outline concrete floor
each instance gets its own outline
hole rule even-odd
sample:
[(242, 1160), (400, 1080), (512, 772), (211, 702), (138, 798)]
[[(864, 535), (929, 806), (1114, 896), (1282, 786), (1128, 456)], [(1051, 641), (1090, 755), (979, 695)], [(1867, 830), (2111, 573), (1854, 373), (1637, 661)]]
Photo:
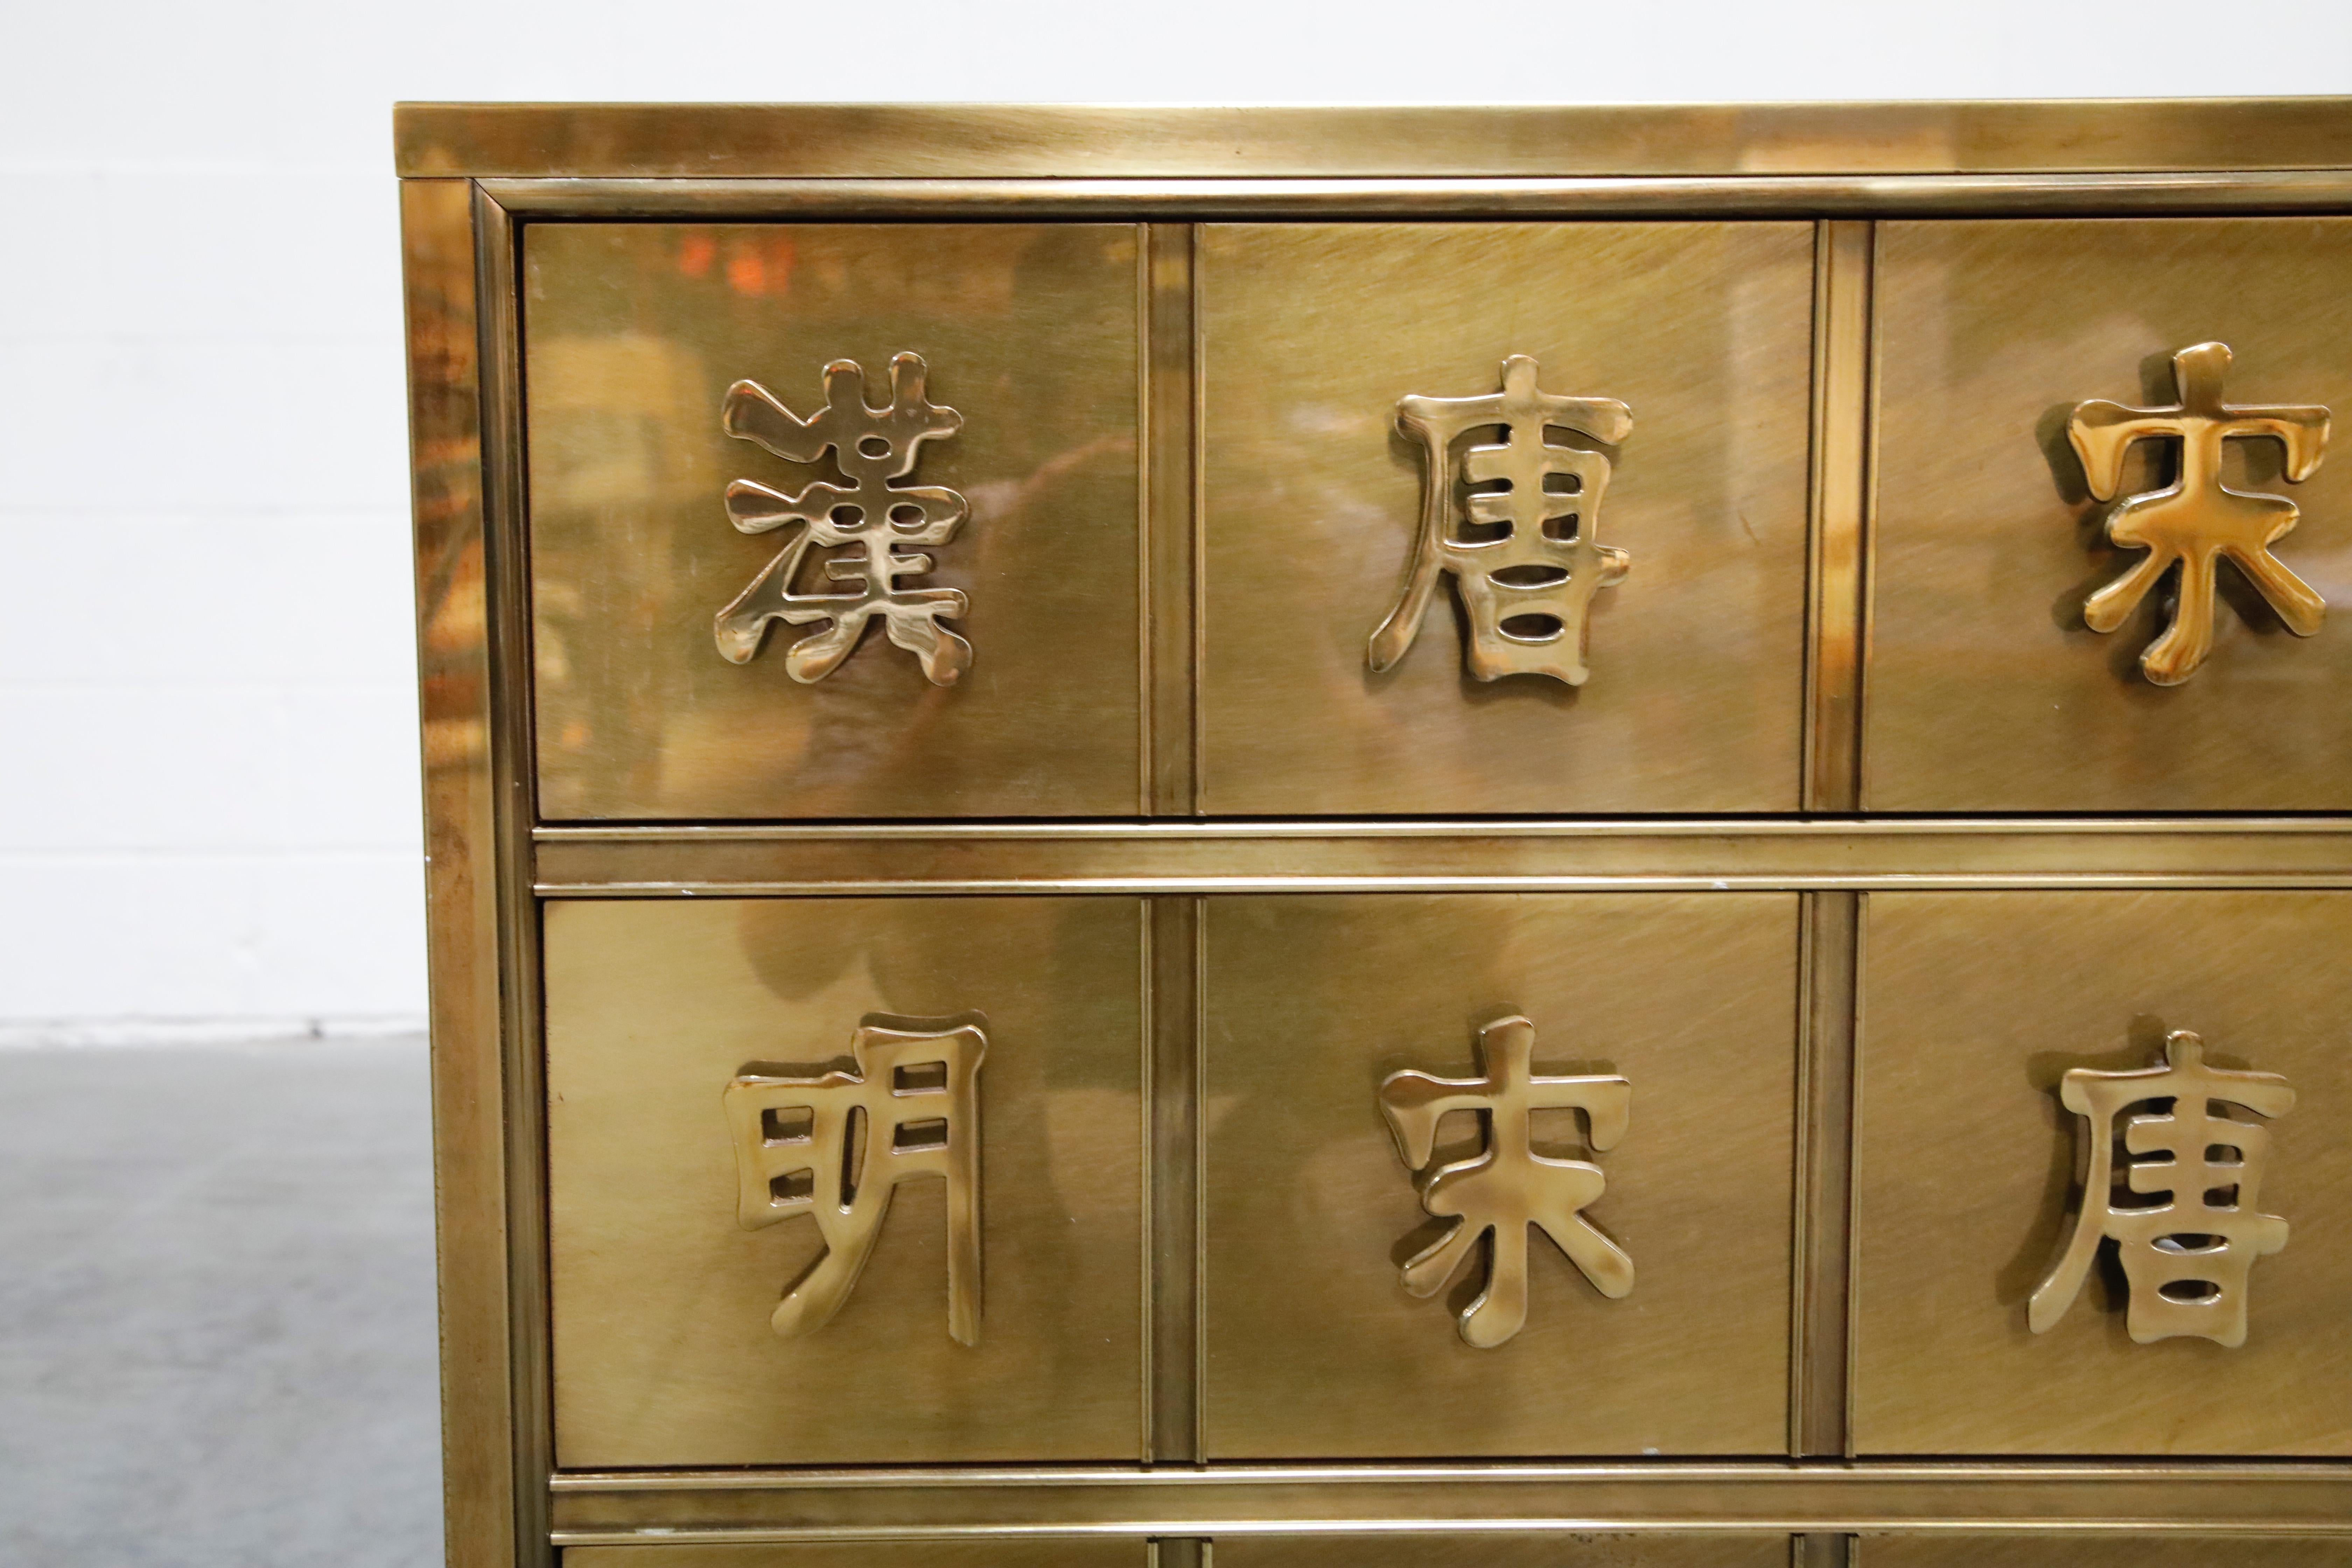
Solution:
[(417, 1568), (441, 1561), (436, 1337), (426, 1053), (414, 1038), (243, 1047), (0, 1051), (0, 1561), (18, 1568)]

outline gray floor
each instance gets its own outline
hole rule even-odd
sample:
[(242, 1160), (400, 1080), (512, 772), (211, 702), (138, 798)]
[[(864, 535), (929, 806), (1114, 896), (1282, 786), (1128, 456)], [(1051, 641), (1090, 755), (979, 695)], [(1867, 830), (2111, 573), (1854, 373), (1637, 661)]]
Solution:
[(441, 1561), (427, 1069), (421, 1040), (246, 1047), (0, 1051), (0, 1561), (17, 1568), (194, 1568), (331, 1564), (341, 1568), (409, 1568)]

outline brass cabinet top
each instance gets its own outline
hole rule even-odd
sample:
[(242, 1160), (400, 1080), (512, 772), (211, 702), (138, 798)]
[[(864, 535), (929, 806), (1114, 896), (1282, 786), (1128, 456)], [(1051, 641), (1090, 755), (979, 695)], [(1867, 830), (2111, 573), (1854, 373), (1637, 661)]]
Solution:
[(402, 104), (395, 109), (396, 163), (402, 176), (642, 178), (1076, 177), (1118, 178), (1540, 177), (2330, 169), (2352, 164), (2352, 100), (2330, 98), (2226, 100), (1538, 106), (1223, 106), (752, 104)]

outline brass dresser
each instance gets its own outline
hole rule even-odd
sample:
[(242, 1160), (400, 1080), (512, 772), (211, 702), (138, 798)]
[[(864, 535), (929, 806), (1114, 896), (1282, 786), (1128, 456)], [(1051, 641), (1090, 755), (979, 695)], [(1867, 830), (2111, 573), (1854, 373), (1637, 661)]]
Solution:
[(2347, 1564), (2352, 1547), (2352, 456), (2327, 457), (2330, 413), (2352, 416), (2352, 101), (1545, 109), (411, 106), (400, 110), (426, 769), (450, 1562), (480, 1568), (1281, 1568)]

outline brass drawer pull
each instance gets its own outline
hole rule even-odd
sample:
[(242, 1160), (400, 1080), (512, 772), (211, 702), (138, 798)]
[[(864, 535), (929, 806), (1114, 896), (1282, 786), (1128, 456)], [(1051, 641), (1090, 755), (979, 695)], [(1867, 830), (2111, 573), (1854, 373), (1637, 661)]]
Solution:
[(853, 1070), (802, 1079), (746, 1069), (728, 1085), (723, 1097), (738, 1164), (738, 1223), (754, 1231), (803, 1213), (814, 1216), (827, 1248), (775, 1307), (771, 1324), (780, 1337), (793, 1338), (821, 1329), (845, 1303), (874, 1249), (898, 1183), (936, 1176), (947, 1182), (949, 1331), (962, 1345), (977, 1345), (982, 1314), (978, 1073), (986, 1051), (985, 1032), (976, 1024), (943, 1020), (938, 1029), (877, 1016), (862, 1021), (852, 1039)]
[[(1402, 1158), (1413, 1170), (1425, 1212), (1457, 1223), (1402, 1267), (1405, 1289), (1423, 1300), (1444, 1289), (1480, 1239), (1491, 1230), (1487, 1283), (1459, 1317), (1462, 1338), (1475, 1348), (1495, 1348), (1515, 1337), (1527, 1319), (1528, 1226), (1540, 1226), (1602, 1296), (1621, 1300), (1633, 1288), (1633, 1263), (1622, 1248), (1581, 1215), (1605, 1187), (1605, 1173), (1594, 1163), (1539, 1157), (1530, 1145), (1531, 1112), (1540, 1109), (1577, 1109), (1587, 1113), (1591, 1148), (1605, 1152), (1623, 1137), (1630, 1113), (1630, 1082), (1621, 1075), (1536, 1078), (1530, 1069), (1536, 1026), (1524, 1016), (1498, 1018), (1481, 1028), (1475, 1049), (1482, 1075), (1471, 1079), (1443, 1079), (1411, 1069), (1391, 1074), (1378, 1095)], [(1473, 1158), (1432, 1167), (1438, 1123), (1454, 1110), (1482, 1112), (1484, 1148)]]
[[(755, 381), (737, 381), (725, 395), (724, 429), (790, 461), (814, 464), (832, 450), (848, 486), (818, 479), (790, 496), (747, 479), (730, 482), (725, 497), (729, 515), (740, 531), (757, 534), (798, 521), (803, 529), (715, 619), (715, 637), (720, 655), (739, 665), (754, 657), (772, 619), (793, 625), (829, 623), (786, 651), (787, 669), (794, 680), (809, 684), (832, 672), (853, 653), (869, 619), (879, 616), (890, 642), (915, 653), (932, 684), (952, 685), (971, 662), (971, 645), (939, 624), (965, 615), (968, 600), (960, 590), (901, 586), (899, 579), (932, 570), (932, 557), (899, 547), (949, 542), (970, 512), (966, 499), (952, 489), (891, 485), (914, 472), (923, 441), (954, 435), (963, 425), (960, 412), (925, 400), (926, 363), (914, 353), (900, 353), (889, 363), (890, 402), (879, 409), (866, 403), (865, 372), (856, 361), (835, 360), (823, 370), (826, 405), (803, 421)], [(846, 594), (795, 593), (793, 586), (811, 546), (848, 546), (849, 553), (824, 562), (824, 579), (856, 585)]]
[(2269, 546), (2293, 530), (2300, 516), (2295, 503), (2282, 497), (2232, 490), (2221, 482), (2225, 441), (2274, 437), (2286, 447), (2285, 479), (2299, 483), (2319, 468), (2329, 426), (2329, 410), (2319, 405), (2230, 405), (2221, 398), (2232, 352), (2220, 342), (2182, 348), (2172, 356), (2179, 402), (2163, 407), (2127, 407), (2104, 399), (2077, 404), (2067, 428), (2095, 500), (2115, 500), (2126, 451), (2136, 440), (2170, 438), (2181, 443), (2178, 476), (2169, 486), (2128, 496), (2106, 516), (2106, 536), (2118, 545), (2144, 548), (2147, 553), (2120, 577), (2092, 594), (2084, 605), (2084, 622), (2096, 632), (2112, 632), (2122, 626), (2176, 561), (2182, 567), (2177, 604), (2168, 628), (2145, 650), (2140, 666), (2150, 682), (2169, 687), (2187, 680), (2209, 655), (2212, 645), (2217, 559), (2226, 554), (2294, 633), (2307, 637), (2319, 628), (2326, 606), (2318, 593), (2269, 552)]
[[(1587, 681), (1588, 611), (1595, 593), (1625, 578), (1631, 557), (1596, 541), (1600, 510), (1612, 464), (1606, 454), (1550, 444), (1548, 430), (1561, 426), (1613, 447), (1631, 433), (1628, 405), (1612, 399), (1563, 397), (1538, 391), (1538, 362), (1514, 354), (1503, 362), (1501, 393), (1456, 399), (1408, 395), (1397, 405), (1396, 426), (1425, 448), (1422, 519), (1407, 578), (1395, 606), (1371, 636), (1367, 660), (1375, 673), (1392, 668), (1417, 637), (1440, 571), (1454, 574), (1469, 622), (1466, 667), (1482, 682), (1515, 674), (1546, 675), (1575, 687)], [(1471, 489), (1458, 494), (1453, 444), (1467, 433), (1496, 425), (1507, 432), (1503, 445), (1474, 445), (1461, 455), (1459, 481)]]
[[(2030, 1300), (2029, 1324), (2036, 1334), (2053, 1328), (2076, 1299), (2102, 1240), (2116, 1240), (2130, 1292), (2126, 1326), (2132, 1341), (2143, 1343), (2175, 1336), (2200, 1336), (2233, 1348), (2246, 1340), (2248, 1280), (2253, 1258), (2280, 1251), (2287, 1239), (2287, 1221), (2255, 1210), (2269, 1137), (2263, 1127), (2219, 1113), (2217, 1105), (2239, 1105), (2271, 1118), (2291, 1110), (2296, 1093), (2279, 1075), (2220, 1069), (2207, 1066), (2200, 1036), (2177, 1030), (2165, 1039), (2163, 1064), (2132, 1071), (2068, 1070), (2061, 1083), (2063, 1106), (2084, 1119), (2090, 1166), (2074, 1231), (2057, 1265)], [(2167, 1196), (2161, 1203), (2116, 1206), (2114, 1188), (2116, 1122), (2132, 1105), (2169, 1099), (2167, 1110), (2131, 1117), (2123, 1131), (2127, 1153), (2147, 1156), (2124, 1165), (2125, 1185), (2135, 1194)]]

